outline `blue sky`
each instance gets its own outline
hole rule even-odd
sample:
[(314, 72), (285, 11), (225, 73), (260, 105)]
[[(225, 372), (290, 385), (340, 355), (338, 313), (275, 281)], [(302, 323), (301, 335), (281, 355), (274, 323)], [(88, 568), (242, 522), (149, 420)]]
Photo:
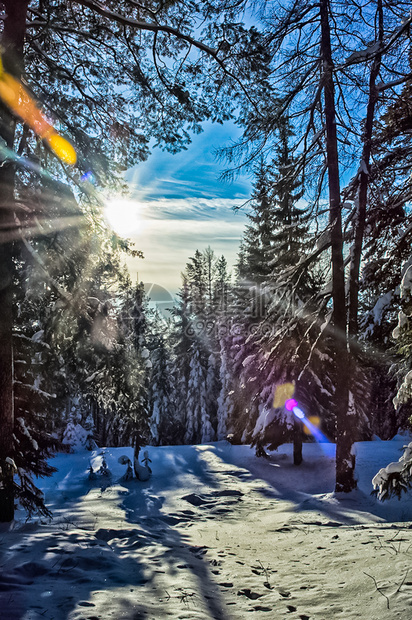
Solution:
[(217, 161), (213, 152), (217, 147), (228, 143), (236, 137), (237, 129), (230, 123), (223, 126), (207, 124), (203, 133), (193, 136), (193, 141), (187, 150), (174, 155), (154, 149), (147, 162), (143, 162), (127, 172), (126, 179), (130, 188), (130, 196), (125, 203), (113, 205), (113, 220), (122, 222), (122, 208), (128, 216), (119, 232), (133, 240), (136, 248), (144, 252), (145, 260), (128, 258), (127, 263), (135, 282), (137, 272), (139, 281), (156, 283), (175, 293), (181, 284), (180, 274), (184, 269), (188, 259), (197, 249), (201, 250), (210, 245), (217, 255), (225, 254), (231, 268), (235, 262), (240, 240), (246, 222), (245, 209), (235, 213), (231, 207), (244, 203), (250, 196), (252, 180), (244, 174), (232, 182), (220, 182), (219, 177), (225, 164)]

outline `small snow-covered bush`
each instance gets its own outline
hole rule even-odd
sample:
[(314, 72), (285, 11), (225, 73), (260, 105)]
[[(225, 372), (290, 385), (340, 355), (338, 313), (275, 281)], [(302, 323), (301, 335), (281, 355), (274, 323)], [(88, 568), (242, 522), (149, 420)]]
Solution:
[(133, 471), (132, 464), (130, 458), (125, 455), (123, 455), (118, 458), (118, 461), (120, 464), (127, 465), (127, 469), (125, 474), (122, 476), (121, 480), (126, 481), (131, 480), (133, 477)]
[(108, 477), (111, 477), (111, 472), (108, 467), (106, 459), (104, 453), (103, 456), (100, 468), (98, 472), (100, 475)]
[(63, 434), (62, 444), (67, 446), (71, 452), (74, 452), (85, 449), (89, 435), (89, 432), (84, 429), (80, 424), (76, 424), (72, 421), (69, 421), (65, 430)]
[(379, 500), (385, 500), (396, 495), (400, 500), (402, 492), (405, 492), (412, 487), (412, 442), (404, 447), (404, 452), (398, 462), (389, 463), (386, 467), (379, 470), (372, 480), (372, 484), (374, 488), (373, 494), (377, 496)]

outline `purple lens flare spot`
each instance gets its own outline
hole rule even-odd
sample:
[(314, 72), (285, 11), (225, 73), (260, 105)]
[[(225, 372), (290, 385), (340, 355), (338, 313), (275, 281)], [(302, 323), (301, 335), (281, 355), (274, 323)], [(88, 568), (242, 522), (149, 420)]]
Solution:
[(298, 404), (296, 400), (292, 398), (293, 399), (288, 399), (285, 403), (285, 407), (288, 411), (292, 411)]

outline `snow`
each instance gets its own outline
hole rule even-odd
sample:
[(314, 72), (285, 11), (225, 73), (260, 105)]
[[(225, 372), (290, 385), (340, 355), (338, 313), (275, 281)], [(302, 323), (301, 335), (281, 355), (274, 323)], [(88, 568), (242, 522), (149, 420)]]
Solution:
[[(347, 495), (334, 493), (334, 445), (309, 443), (303, 446), (304, 463), (299, 468), (292, 465), (292, 445), (283, 445), (267, 459), (257, 459), (250, 446), (233, 446), (225, 442), (191, 446), (147, 447), (153, 473), (148, 481), (123, 480), (126, 460), (117, 462), (122, 455), (133, 461), (133, 449), (124, 447), (57, 455), (51, 462), (59, 471), (39, 483), (54, 516), (50, 522), (26, 522), (21, 510), (12, 526), (0, 525), (0, 618), (7, 620), (33, 620), (41, 617), (52, 620), (222, 619), (268, 618), (313, 620), (366, 618), (387, 620), (406, 618), (411, 598), (410, 556), (412, 547), (412, 497), (381, 503), (370, 495), (372, 475), (402, 454), (405, 437), (390, 441), (356, 443), (358, 489)], [(88, 480), (90, 464), (97, 473), (105, 458), (111, 475)]]
[(39, 331), (33, 334), (32, 338), (31, 338), (33, 342), (42, 342), (44, 337), (44, 330), (39, 330)]
[(15, 420), (19, 423), (19, 424), (22, 434), (28, 438), (31, 442), (33, 447), (37, 452), (38, 448), (39, 450), (37, 441), (31, 437), (30, 433), (26, 426), (24, 419), (20, 417)]
[(400, 288), (400, 293), (401, 299), (405, 299), (412, 291), (412, 269), (411, 258), (403, 267), (403, 275)]
[(364, 323), (370, 322), (370, 324), (366, 327), (365, 331), (365, 335), (372, 335), (375, 327), (381, 325), (384, 313), (387, 308), (389, 308), (393, 300), (393, 291), (389, 291), (378, 298), (374, 306), (365, 319)]
[(274, 407), (268, 410), (265, 406), (259, 407), (259, 412), (252, 435), (255, 437), (265, 430), (265, 428), (270, 425), (273, 421), (278, 415)]
[(14, 380), (13, 382), (15, 386), (16, 385), (24, 386), (25, 389), (30, 391), (31, 393), (36, 394), (48, 399), (50, 398), (54, 399), (56, 398), (56, 394), (52, 394), (44, 391), (40, 389), (34, 385), (27, 384), (20, 381)]
[(70, 447), (71, 451), (82, 451), (86, 446), (87, 441), (90, 433), (79, 424), (72, 421), (69, 421), (63, 435), (62, 443)]
[(345, 66), (356, 63), (360, 62), (366, 58), (370, 57), (379, 52), (381, 45), (381, 41), (373, 41), (366, 49), (358, 50), (350, 55), (345, 62)]

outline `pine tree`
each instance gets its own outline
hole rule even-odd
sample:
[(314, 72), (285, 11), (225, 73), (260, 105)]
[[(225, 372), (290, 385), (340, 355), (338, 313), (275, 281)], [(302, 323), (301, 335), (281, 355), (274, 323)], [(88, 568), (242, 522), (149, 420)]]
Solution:
[(170, 333), (164, 333), (164, 328), (155, 317), (151, 330), (150, 347), (152, 351), (152, 358), (153, 368), (151, 373), (150, 390), (149, 398), (151, 415), (149, 422), (151, 434), (155, 445), (167, 445), (179, 443), (184, 435), (183, 424), (177, 415), (175, 397), (175, 387), (173, 379), (173, 362), (170, 344)]
[(213, 250), (209, 247), (203, 252), (197, 251), (187, 264), (183, 279), (183, 286), (178, 295), (181, 300), (174, 312), (176, 319), (172, 333), (174, 348), (173, 360), (177, 379), (176, 400), (175, 407), (177, 416), (179, 411), (184, 412), (185, 434), (185, 441), (209, 441), (215, 438), (219, 424), (222, 425), (222, 420), (218, 420), (219, 397), (221, 392), (220, 351), (220, 329), (225, 323), (228, 311), (230, 288), (230, 277), (227, 271), (227, 263), (225, 258), (216, 259)]
[(192, 346), (192, 354), (190, 364), (190, 370), (188, 382), (188, 389), (186, 411), (187, 410), (185, 440), (186, 443), (202, 443), (211, 441), (214, 437), (214, 432), (211, 423), (208, 408), (207, 374), (205, 354), (197, 340), (194, 340)]
[[(407, 349), (402, 349), (402, 344), (392, 338), (398, 317), (403, 272), (401, 266), (406, 264), (410, 257), (411, 229), (411, 218), (409, 206), (411, 194), (411, 184), (409, 170), (412, 163), (412, 146), (410, 130), (412, 116), (409, 101), (411, 82), (407, 80), (393, 102), (382, 109), (382, 113), (374, 125), (371, 146), (373, 158), (370, 168), (368, 191), (368, 206), (366, 217), (363, 258), (359, 292), (360, 315), (360, 340), (366, 365), (371, 369), (372, 392), (369, 416), (372, 430), (384, 439), (391, 438), (400, 427), (404, 428), (409, 426), (410, 407), (406, 402), (395, 408), (392, 402), (402, 381), (402, 351), (406, 353)], [(411, 62), (409, 50), (409, 67)]]
[(174, 363), (173, 376), (175, 383), (175, 404), (176, 418), (181, 425), (182, 431), (181, 441), (184, 442), (184, 435), (186, 431), (185, 424), (187, 416), (187, 398), (190, 369), (192, 338), (193, 340), (194, 332), (191, 318), (189, 289), (186, 276), (183, 273), (183, 283), (181, 289), (176, 296), (180, 299), (173, 310), (173, 314), (175, 318), (174, 325), (171, 336)]
[(205, 255), (198, 250), (197, 249), (194, 255), (186, 265), (186, 270), (187, 282), (189, 287), (190, 303), (190, 309), (192, 313), (203, 318), (207, 310), (207, 303), (208, 285), (206, 265)]
[[(302, 177), (297, 172), (297, 158), (291, 152), (291, 138), (294, 134), (287, 118), (283, 117), (279, 122), (279, 142), (271, 168), (275, 171), (271, 178), (272, 212), (271, 246), (268, 250), (265, 260), (269, 259), (271, 280), (274, 281), (285, 272), (296, 266), (308, 249), (310, 243), (308, 239), (309, 233), (309, 208), (299, 207), (298, 203), (304, 193)], [(304, 274), (300, 274), (300, 295), (304, 291), (305, 283), (310, 290), (311, 274), (307, 269)]]
[(244, 233), (243, 242), (244, 262), (245, 260), (248, 278), (253, 285), (257, 286), (265, 281), (271, 270), (267, 260), (271, 253), (273, 237), (273, 211), (272, 188), (270, 183), (268, 167), (261, 160), (255, 172), (255, 183), (251, 199), (252, 212), (247, 214), (248, 217), (251, 222), (246, 228)]
[[(301, 462), (301, 428), (294, 420), (294, 416), (285, 410), (273, 411), (273, 399), (276, 386), (293, 381), (299, 384), (300, 404), (307, 407), (310, 393), (305, 384), (310, 383), (301, 374), (310, 350), (307, 328), (308, 303), (320, 289), (321, 282), (312, 269), (298, 266), (313, 243), (309, 234), (307, 212), (296, 205), (302, 195), (302, 183), (295, 160), (290, 152), (289, 139), (292, 133), (286, 120), (282, 119), (279, 129), (280, 141), (277, 157), (270, 166), (258, 168), (259, 184), (259, 217), (255, 218), (255, 230), (249, 225), (249, 236), (253, 235), (256, 240), (261, 237), (262, 220), (266, 221), (266, 243), (260, 242), (259, 268), (254, 269), (247, 243), (241, 252), (245, 257), (242, 269), (242, 279), (235, 291), (236, 298), (234, 320), (239, 332), (230, 334), (223, 344), (228, 350), (224, 357), (231, 359), (232, 379), (225, 374), (226, 393), (220, 396), (221, 407), (228, 406), (228, 392), (233, 400), (230, 413), (235, 419), (235, 438), (255, 443), (259, 453), (263, 454), (265, 443), (273, 449), (294, 436), (296, 441), (295, 462)], [(261, 282), (260, 290), (247, 284), (254, 276)], [(260, 265), (264, 261), (264, 270)]]
[(228, 309), (230, 289), (230, 275), (228, 271), (227, 261), (223, 255), (216, 261), (216, 274), (214, 283), (213, 300), (213, 304), (214, 310), (217, 315), (224, 315)]
[(35, 512), (41, 515), (51, 516), (50, 511), (45, 506), (42, 492), (37, 487), (33, 481), (33, 477), (42, 477), (49, 476), (57, 470), (46, 462), (60, 444), (53, 435), (53, 415), (56, 404), (56, 394), (49, 392), (51, 386), (50, 377), (44, 375), (43, 367), (53, 361), (49, 346), (44, 341), (44, 333), (41, 329), (29, 337), (20, 331), (14, 334), (15, 371), (14, 386), (14, 405), (15, 411), (13, 459), (16, 468), (15, 489), (14, 498), (30, 515)]

